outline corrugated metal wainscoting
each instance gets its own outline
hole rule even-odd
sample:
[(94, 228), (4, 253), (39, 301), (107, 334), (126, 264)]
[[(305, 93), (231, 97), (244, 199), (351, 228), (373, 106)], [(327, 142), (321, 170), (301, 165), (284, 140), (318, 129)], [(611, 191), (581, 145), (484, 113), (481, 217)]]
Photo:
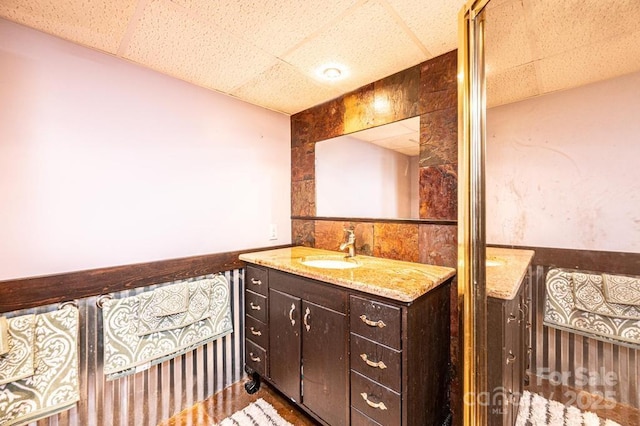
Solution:
[(616, 401), (640, 409), (640, 402), (638, 377), (640, 376), (640, 351), (626, 346), (605, 342), (570, 332), (543, 325), (545, 288), (545, 278), (548, 267), (537, 265), (534, 269), (534, 278), (532, 296), (532, 310), (535, 314), (532, 319), (532, 369), (530, 379), (535, 384), (536, 376), (548, 379), (557, 384), (562, 384), (594, 394), (608, 396)]
[[(97, 296), (77, 300), (80, 313), (79, 360), (81, 400), (75, 409), (36, 422), (31, 425), (107, 426), (135, 426), (154, 425), (210, 396), (243, 377), (244, 332), (242, 320), (244, 280), (244, 269), (224, 272), (231, 286), (231, 304), (234, 327), (234, 333), (200, 347), (193, 351), (138, 373), (112, 381), (105, 381), (102, 368), (103, 354), (102, 327), (102, 312), (96, 305)], [(40, 313), (58, 309), (58, 304), (7, 313), (10, 317), (31, 313)], [(127, 297), (157, 288), (158, 284), (112, 294), (116, 298)]]

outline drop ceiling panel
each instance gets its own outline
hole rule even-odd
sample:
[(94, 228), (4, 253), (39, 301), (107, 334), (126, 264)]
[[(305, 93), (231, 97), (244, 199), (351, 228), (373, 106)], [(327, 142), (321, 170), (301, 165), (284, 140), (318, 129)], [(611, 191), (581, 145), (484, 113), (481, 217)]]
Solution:
[(535, 96), (540, 95), (541, 91), (539, 87), (536, 66), (533, 62), (520, 66), (514, 67), (502, 72), (494, 72), (487, 76), (487, 107), (492, 107), (510, 103)]
[(393, 138), (370, 141), (370, 143), (377, 145), (381, 147), (401, 153), (407, 155), (419, 155), (420, 147), (419, 142), (409, 139), (405, 135), (405, 137), (398, 136)]
[(530, 47), (531, 41), (522, 3), (519, 1), (505, 2), (501, 6), (492, 8), (487, 14), (485, 26), (485, 53), (487, 73), (501, 73), (511, 68), (532, 62), (534, 58)]
[(488, 11), (494, 8), (504, 5), (505, 3), (512, 2), (521, 2), (521, 0), (492, 0), (487, 3), (487, 4), (484, 11)]
[(340, 93), (331, 89), (317, 85), (313, 80), (301, 74), (289, 64), (280, 61), (275, 65), (231, 93), (232, 95), (244, 100), (261, 105), (267, 108), (286, 113), (291, 114), (304, 110), (310, 106), (320, 104), (326, 100), (338, 97)]
[(409, 135), (415, 135), (419, 130), (419, 116), (386, 124), (368, 129), (357, 132), (349, 135), (357, 139), (370, 142), (380, 140)]
[(313, 76), (327, 63), (344, 64), (347, 68), (347, 78), (329, 83), (318, 79), (319, 83), (336, 89), (344, 93), (417, 64), (425, 60), (425, 55), (420, 48), (388, 12), (385, 6), (375, 0), (365, 3), (334, 25), (330, 26), (286, 56), (285, 60), (307, 75)]
[(136, 8), (137, 0), (124, 0), (105, 2), (96, 2), (77, 0), (1, 0), (0, 5), (0, 16), (13, 21), (74, 42), (114, 54), (117, 52), (122, 37)]
[(524, 2), (531, 28), (535, 31), (535, 37), (537, 46), (536, 59), (555, 55), (565, 51), (571, 51), (577, 47), (594, 44), (636, 30), (640, 13), (640, 0), (531, 0)]
[(396, 10), (403, 20), (432, 56), (437, 56), (455, 49), (457, 45), (457, 36), (458, 14), (461, 8), (467, 2), (464, 0), (387, 0), (391, 7)]
[(408, 155), (418, 155), (420, 150), (419, 139), (419, 116), (360, 131), (349, 135), (350, 137), (375, 144), (379, 146), (399, 152)]
[(416, 146), (407, 148), (398, 148), (394, 150), (402, 154), (413, 157), (415, 156), (419, 156), (420, 150), (419, 145)]
[(579, 86), (634, 72), (640, 69), (640, 30), (634, 33), (621, 36), (588, 46), (584, 46), (564, 53), (540, 60), (537, 66), (543, 92), (550, 92)]
[(305, 39), (337, 19), (358, 2), (357, 0), (266, 0), (262, 2), (230, 0), (221, 1), (201, 0), (173, 0), (199, 16), (205, 21), (225, 32), (229, 32), (265, 51), (275, 56), (281, 56)]
[(145, 8), (132, 33), (130, 41), (124, 50), (124, 57), (151, 68), (199, 85), (224, 92), (229, 92), (270, 67), (276, 62), (275, 58), (230, 34), (203, 23), (184, 8), (168, 0), (152, 0)]
[[(286, 113), (298, 112), (451, 50), (457, 46), (457, 15), (467, 0), (262, 0), (258, 2), (244, 0), (0, 0), (0, 16), (76, 43), (104, 51), (200, 86), (235, 95), (248, 102)], [(640, 20), (640, 0), (492, 0), (487, 7), (487, 87), (490, 106), (518, 100), (640, 70), (637, 25)], [(323, 64), (340, 63), (347, 68), (346, 78), (331, 82), (321, 79), (315, 74)]]

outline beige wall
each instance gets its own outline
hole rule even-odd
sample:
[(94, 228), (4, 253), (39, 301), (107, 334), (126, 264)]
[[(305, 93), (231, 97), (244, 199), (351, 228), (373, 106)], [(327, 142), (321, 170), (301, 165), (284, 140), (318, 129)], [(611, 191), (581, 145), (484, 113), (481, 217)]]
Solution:
[[(287, 243), (290, 239), (290, 118), (195, 86), (0, 19), (0, 220), (0, 280)], [(279, 240), (269, 240), (269, 224), (278, 226)]]
[(640, 252), (640, 119), (640, 72), (614, 79), (491, 109), (487, 113), (487, 243), (608, 251)]

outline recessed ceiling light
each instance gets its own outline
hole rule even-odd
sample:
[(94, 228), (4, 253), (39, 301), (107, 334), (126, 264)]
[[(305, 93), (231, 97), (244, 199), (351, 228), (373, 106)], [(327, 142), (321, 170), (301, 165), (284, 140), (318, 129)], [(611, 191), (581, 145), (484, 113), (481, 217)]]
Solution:
[(349, 72), (348, 68), (341, 64), (335, 63), (325, 63), (320, 67), (316, 69), (315, 73), (317, 78), (321, 80), (328, 81), (336, 81), (345, 79), (349, 76)]
[(342, 73), (341, 70), (335, 67), (329, 67), (324, 69), (323, 73), (324, 77), (330, 80), (332, 80), (336, 79), (340, 77)]

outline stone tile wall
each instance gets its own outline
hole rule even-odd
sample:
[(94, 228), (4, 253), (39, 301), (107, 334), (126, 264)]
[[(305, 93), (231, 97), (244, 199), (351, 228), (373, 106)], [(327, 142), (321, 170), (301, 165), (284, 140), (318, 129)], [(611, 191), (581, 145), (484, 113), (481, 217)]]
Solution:
[[(344, 228), (354, 229), (356, 233), (357, 253), (410, 261), (455, 267), (457, 226), (450, 223), (457, 220), (457, 52), (453, 51), (362, 87), (343, 96), (291, 116), (292, 158), (292, 237), (292, 243), (335, 250), (345, 238)], [(315, 142), (420, 115), (420, 218), (434, 221), (430, 223), (416, 223), (381, 221), (352, 222), (336, 220), (316, 219), (315, 192)], [(385, 100), (389, 108), (378, 111), (373, 105)], [(439, 220), (447, 221), (443, 225)]]

